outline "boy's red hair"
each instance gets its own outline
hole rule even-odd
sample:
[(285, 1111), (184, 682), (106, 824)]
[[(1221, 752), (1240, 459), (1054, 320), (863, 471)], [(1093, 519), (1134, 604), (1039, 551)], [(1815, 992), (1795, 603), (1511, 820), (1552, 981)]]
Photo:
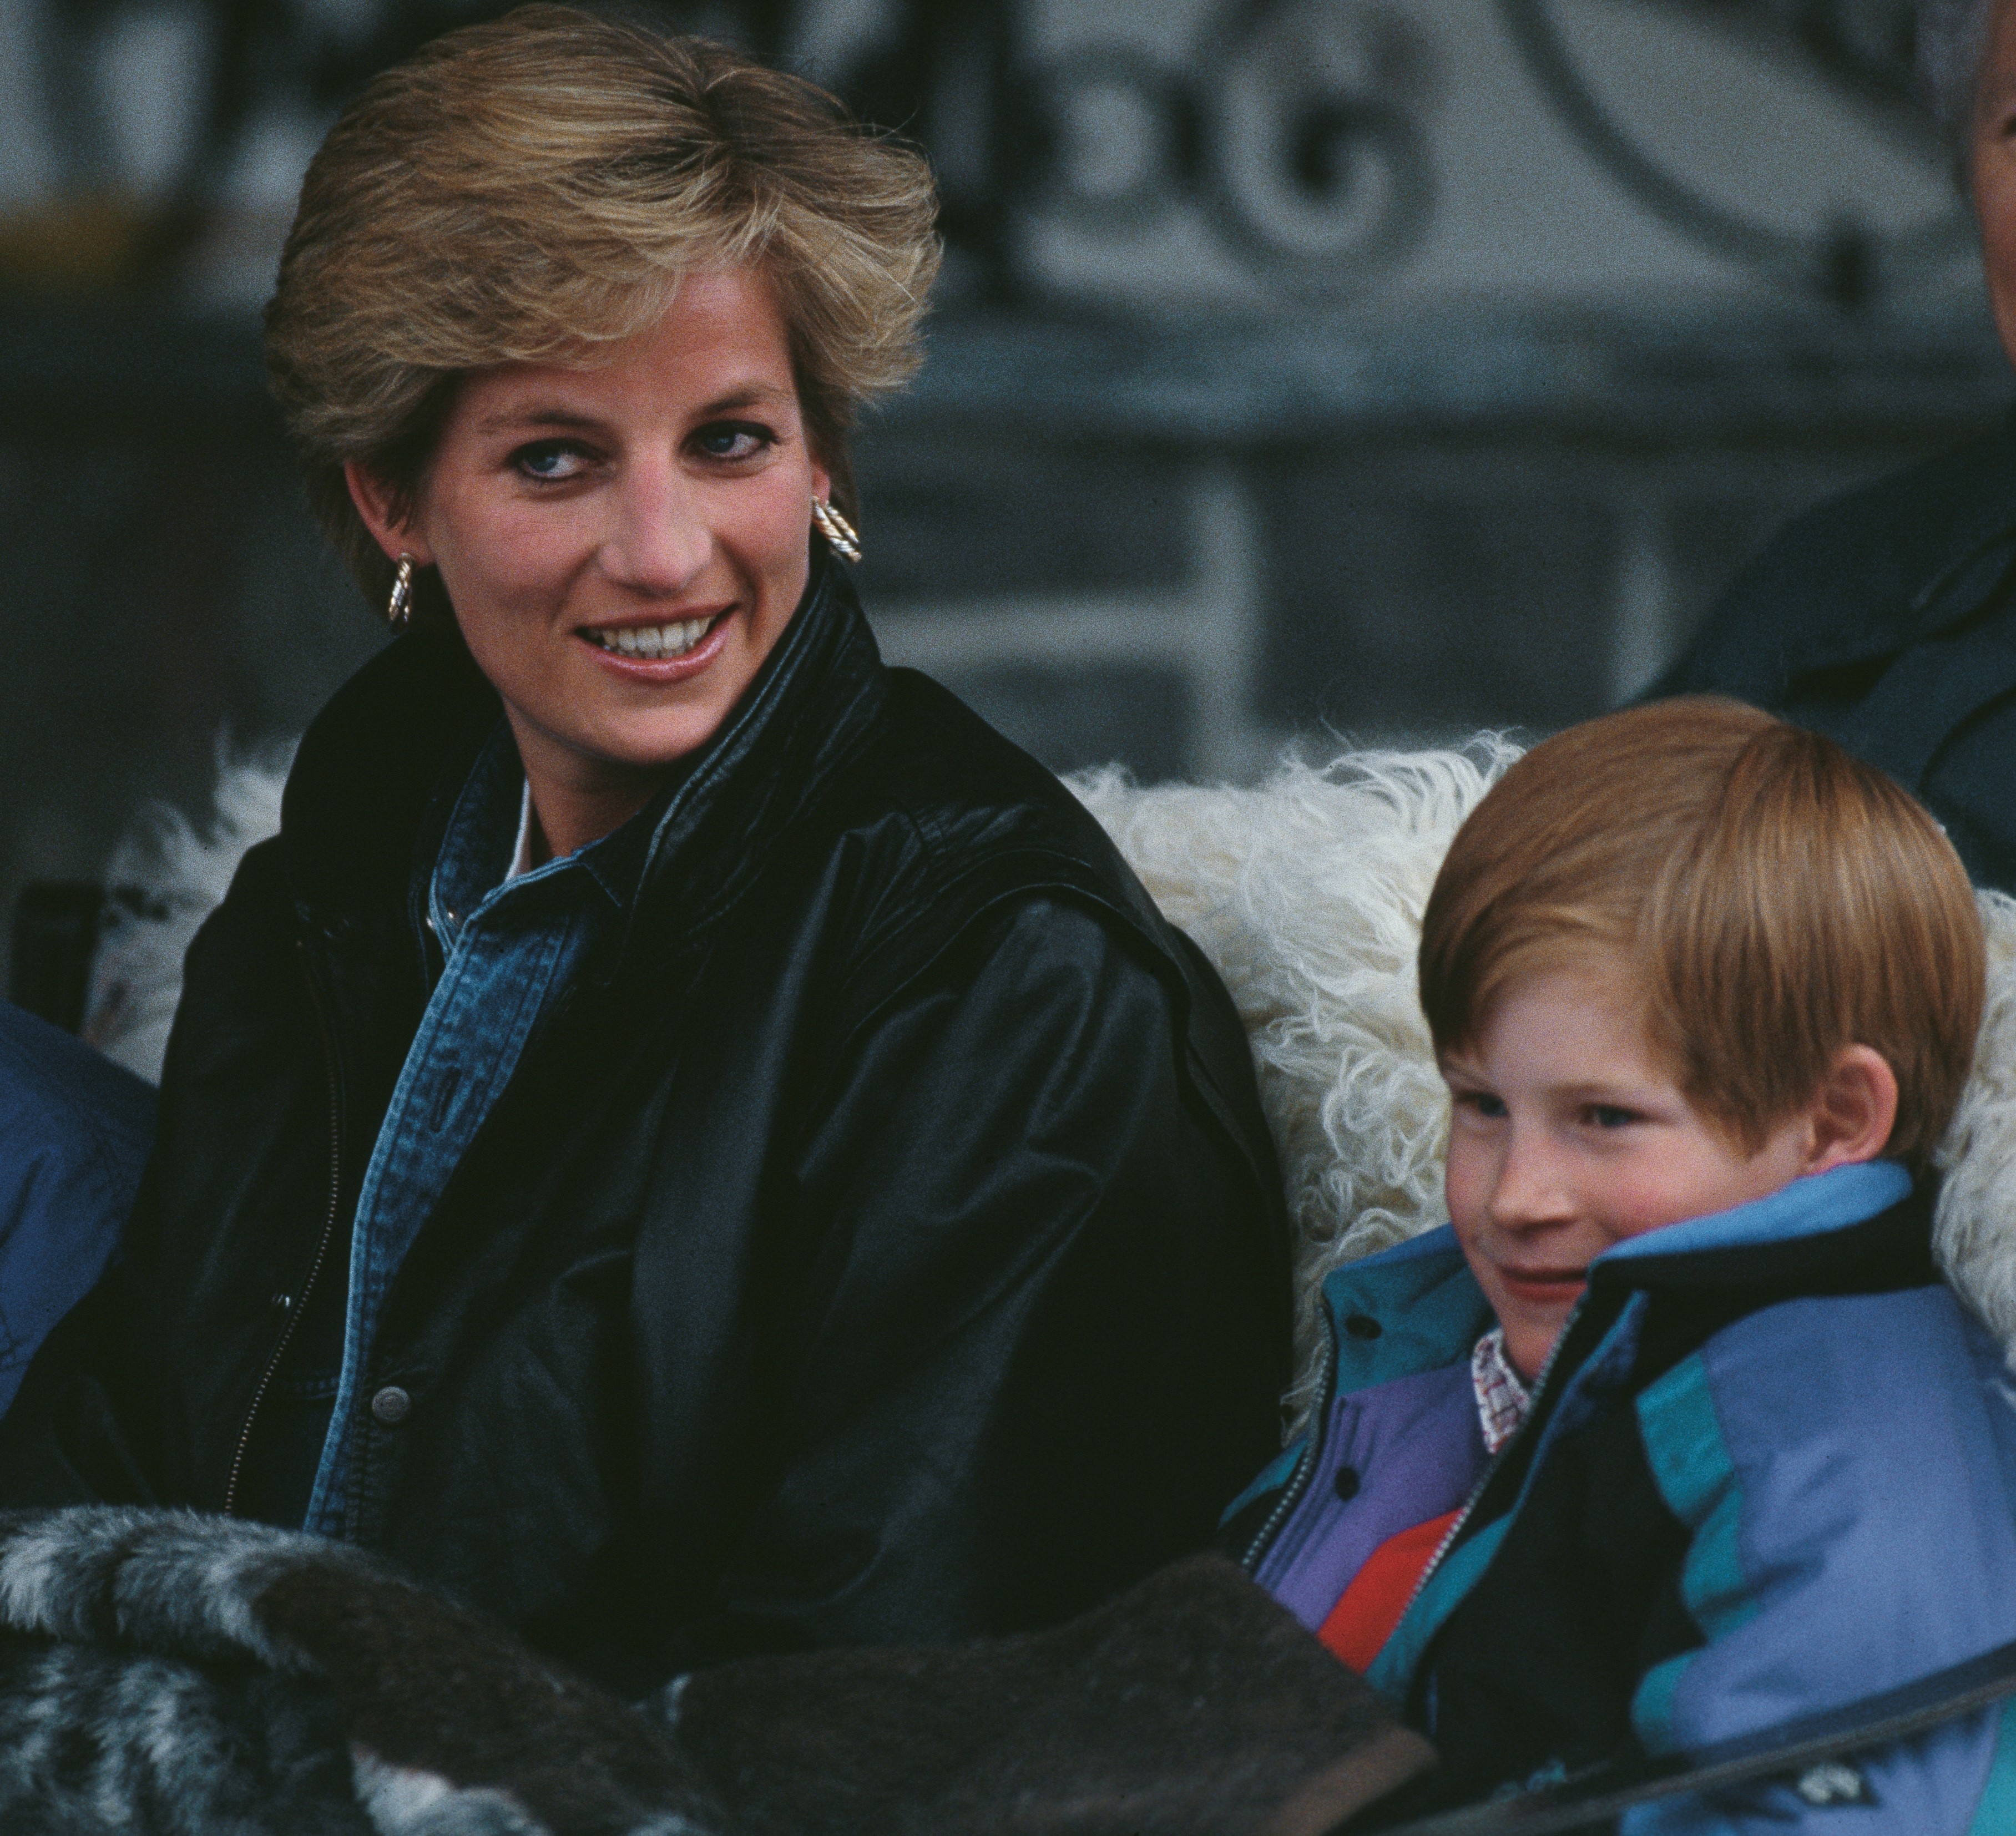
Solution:
[(1622, 955), (1642, 980), (1649, 1042), (1691, 1103), (1754, 1152), (1775, 1125), (1813, 1096), (1839, 1049), (1858, 1042), (1881, 1053), (1899, 1078), (1900, 1107), (1885, 1154), (1921, 1167), (1946, 1129), (1969, 1070), (1984, 999), (1984, 949), (1978, 913), (1964, 867), (1933, 819), (1890, 779), (1827, 740), (1732, 700), (1690, 697), (1625, 711), (1571, 728), (1539, 745), (1510, 768), (1459, 830), (1429, 898), (1419, 956), (1420, 997), (1438, 1053), (1468, 1044), (1511, 982), (1597, 950)]

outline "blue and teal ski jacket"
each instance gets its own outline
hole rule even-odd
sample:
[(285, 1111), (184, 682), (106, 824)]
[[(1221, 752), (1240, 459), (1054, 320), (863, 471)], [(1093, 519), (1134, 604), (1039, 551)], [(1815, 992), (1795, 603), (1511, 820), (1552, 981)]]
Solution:
[[(1447, 1228), (1336, 1272), (1325, 1284), (1335, 1373), (1307, 1435), (1268, 1469), (1227, 1514), (1228, 1534), (1255, 1576), (1312, 1623), (1383, 1534), (1452, 1509), (1448, 1497), (1395, 1496), (1463, 1481), (1460, 1514), (1369, 1675), (1439, 1749), (1439, 1798), (1453, 1803), (1622, 1755), (1684, 1751), (1858, 1701), (2016, 1640), (2016, 1410), (2000, 1347), (1939, 1280), (1929, 1249), (1931, 1193), (1881, 1161), (1811, 1176), (1758, 1202), (1630, 1239), (1600, 1258), (1515, 1437), (1494, 1460), (1478, 1453), (1467, 1360), (1492, 1316)], [(1783, 1784), (1647, 1806), (1625, 1819), (1627, 1836), (1762, 1831), (1846, 1836), (1975, 1836), (2016, 1829), (2016, 1708), (1982, 1710), (1870, 1759), (1853, 1798), (1816, 1807)], [(1341, 1571), (1311, 1592), (1326, 1550), (1343, 1552)]]

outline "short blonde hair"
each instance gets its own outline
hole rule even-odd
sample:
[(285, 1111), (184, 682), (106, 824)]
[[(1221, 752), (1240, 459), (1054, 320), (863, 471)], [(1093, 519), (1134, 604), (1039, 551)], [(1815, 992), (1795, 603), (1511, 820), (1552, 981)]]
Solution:
[(596, 347), (635, 334), (661, 315), (682, 275), (705, 267), (761, 266), (777, 292), (790, 340), (808, 435), (844, 509), (854, 507), (846, 437), (859, 405), (906, 379), (920, 362), (918, 329), (940, 257), (932, 178), (920, 155), (857, 126), (824, 92), (717, 45), (556, 5), (537, 5), (448, 34), (376, 79), (343, 113), (310, 165), (265, 321), (268, 375), (307, 466), (310, 495), (326, 528), (369, 594), (389, 587), (391, 569), (351, 505), (341, 469), (357, 460), (384, 482), (401, 512), (411, 508), (459, 376), (504, 362), (592, 362)]
[(1511, 983), (1597, 949), (1620, 954), (1641, 981), (1650, 1043), (1690, 1103), (1751, 1150), (1817, 1091), (1841, 1048), (1857, 1042), (1879, 1052), (1898, 1077), (1900, 1108), (1885, 1154), (1921, 1167), (1945, 1131), (1969, 1070), (1984, 1000), (1984, 945), (1978, 909), (1964, 869), (1938, 825), (1905, 790), (1831, 741), (1731, 700), (1689, 697), (1629, 710), (1570, 729), (1536, 747), (1508, 770), (1459, 830), (1428, 900), (1420, 956), (1420, 996), (1438, 1053), (1468, 1044)]

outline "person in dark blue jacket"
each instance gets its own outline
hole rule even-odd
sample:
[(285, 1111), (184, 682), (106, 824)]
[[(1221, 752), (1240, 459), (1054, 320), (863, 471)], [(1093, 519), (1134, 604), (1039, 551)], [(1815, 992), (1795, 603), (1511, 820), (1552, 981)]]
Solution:
[[(2014, 892), (2016, 887), (2016, 418), (1988, 434), (1920, 466), (1828, 502), (1791, 522), (1735, 582), (1688, 650), (1651, 690), (1652, 697), (1712, 692), (1736, 696), (1830, 736), (1916, 794), (1944, 826), (1976, 884)], [(2016, 9), (2004, 0), (1917, 0), (1921, 69), (1965, 174), (1981, 236), (1988, 293), (2004, 350), (2016, 356)]]
[[(1960, 863), (1924, 810), (1888, 779), (1826, 740), (1734, 703), (1696, 697), (1626, 711), (1557, 736), (1515, 765), (1460, 830), (1427, 905), (1420, 963), (1423, 1003), (1454, 1105), (1446, 1181), (1451, 1226), (1336, 1272), (1326, 1285), (1336, 1358), (1310, 1430), (1234, 1507), (1229, 1528), (1255, 1577), (1435, 1742), (1442, 1762), (1427, 1790), (1450, 1803), (1550, 1780), (1607, 1759), (1697, 1750), (1900, 1687), (2016, 1640), (2016, 1420), (2000, 1346), (1939, 1276), (1930, 1163), (1964, 1085), (1983, 1005), (1981, 920)], [(1787, 1785), (1664, 1802), (1625, 1818), (1625, 1836), (1831, 1831), (1852, 1799), (1857, 1836), (1954, 1836), (2016, 1826), (2016, 1711), (1986, 1708), (1866, 1759), (1821, 1809)]]
[(1913, 790), (1941, 822), (1976, 884), (2016, 893), (2016, 418), (1994, 433), (1908, 472), (1828, 502), (1791, 523), (1739, 578), (1690, 650), (1650, 691), (1653, 697), (1711, 692), (1734, 696), (1831, 738)]
[(149, 1085), (47, 1022), (9, 1003), (0, 1003), (0, 1413), (11, 1403), (28, 1363), (50, 1328), (95, 1283), (117, 1246), (153, 1136), (154, 1093)]

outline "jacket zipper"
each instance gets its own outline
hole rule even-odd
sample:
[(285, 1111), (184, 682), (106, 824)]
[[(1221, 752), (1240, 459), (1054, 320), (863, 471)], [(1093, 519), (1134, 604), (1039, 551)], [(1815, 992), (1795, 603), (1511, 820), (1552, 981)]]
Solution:
[(1311, 1416), (1305, 1450), (1277, 1502), (1241, 1558), (1241, 1567), (1253, 1574), (1279, 1528), (1305, 1493), (1319, 1462), (1336, 1386), (1338, 1349), (1336, 1327), (1330, 1307), (1326, 1303), (1321, 1309), (1328, 1353), (1317, 1401)]
[(1507, 1457), (1514, 1451), (1538, 1412), (1538, 1405), (1561, 1350), (1583, 1305), (1579, 1299), (1554, 1341), (1532, 1387), (1527, 1413), (1512, 1435), (1491, 1460), (1417, 1579), (1395, 1625), (1402, 1622), (1421, 1595), (1473, 1514), (1485, 1491)]
[(329, 1110), (329, 1179), (326, 1214), (306, 1277), (255, 1389), (232, 1459), (223, 1503), (224, 1514), (233, 1514), (237, 1490), (257, 1415), (300, 1323), (326, 1259), (335, 1229), (340, 1204), (342, 1138), (341, 1079), (333, 1028), (325, 998), (308, 963), (305, 939), (297, 939), (303, 975), (309, 989), (323, 1049)]

